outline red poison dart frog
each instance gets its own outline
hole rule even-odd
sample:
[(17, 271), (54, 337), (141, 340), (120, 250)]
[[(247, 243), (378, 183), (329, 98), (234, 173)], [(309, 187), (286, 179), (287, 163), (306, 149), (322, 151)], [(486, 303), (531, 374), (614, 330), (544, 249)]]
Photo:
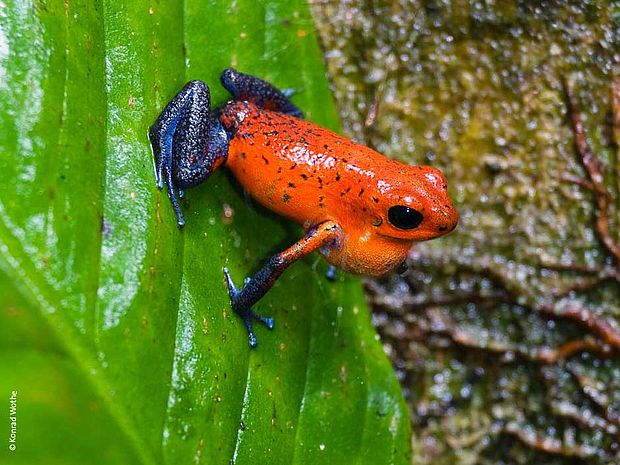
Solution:
[(183, 196), (183, 189), (200, 184), (218, 167), (225, 164), (245, 189), (264, 206), (301, 224), (306, 235), (289, 248), (277, 254), (239, 289), (224, 268), (232, 308), (243, 319), (249, 335), (250, 347), (257, 344), (252, 324), (255, 319), (272, 329), (274, 320), (253, 312), (252, 306), (267, 292), (282, 273), (294, 262), (316, 250), (332, 265), (355, 274), (381, 275), (403, 262), (412, 244), (444, 235), (456, 228), (458, 216), (447, 194), (446, 178), (439, 170), (428, 166), (409, 166), (389, 159), (367, 147), (355, 143), (324, 128), (303, 120), (303, 114), (288, 98), (287, 93), (258, 78), (228, 69), (221, 74), (221, 83), (234, 98), (219, 108), (211, 109), (209, 88), (202, 81), (190, 81), (169, 103), (150, 129), (149, 136), (155, 157), (157, 186), (161, 189), (165, 185), (180, 228), (185, 224), (177, 198)]

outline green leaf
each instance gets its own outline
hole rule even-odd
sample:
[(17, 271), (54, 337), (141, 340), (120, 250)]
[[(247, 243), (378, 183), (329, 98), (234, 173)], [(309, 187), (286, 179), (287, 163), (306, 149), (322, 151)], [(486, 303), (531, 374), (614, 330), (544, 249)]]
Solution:
[(304, 2), (195, 2), (114, 2), (10, 0), (0, 4), (0, 191), (0, 397), (6, 406), (16, 390), (16, 451), (8, 451), (11, 426), (4, 413), (0, 436), (2, 455), (12, 463), (144, 463), (388, 464), (408, 462), (409, 421), (398, 384), (372, 328), (358, 280), (343, 276), (334, 284), (324, 280), (325, 265), (317, 255), (293, 265), (256, 308), (277, 318), (273, 332), (258, 327), (259, 348), (250, 351), (244, 326), (230, 308), (221, 269), (228, 266), (237, 282), (258, 269), (270, 255), (297, 240), (301, 230), (253, 203), (223, 169), (202, 186), (189, 191), (183, 205), (188, 226), (180, 232), (165, 193), (155, 189), (152, 157), (145, 132), (160, 110), (188, 79), (201, 79), (209, 83), (216, 103), (227, 98), (217, 79), (220, 71), (231, 65), (297, 91), (294, 99), (312, 121), (337, 129), (338, 125), (307, 6)]

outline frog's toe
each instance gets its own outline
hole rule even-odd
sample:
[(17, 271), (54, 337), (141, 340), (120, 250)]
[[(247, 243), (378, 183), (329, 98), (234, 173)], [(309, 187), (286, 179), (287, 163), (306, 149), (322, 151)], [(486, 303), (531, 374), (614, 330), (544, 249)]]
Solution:
[(275, 324), (275, 320), (273, 318), (260, 315), (253, 312), (255, 318), (256, 318), (262, 323), (270, 330), (273, 330)]
[(335, 266), (331, 264), (329, 264), (327, 268), (325, 273), (325, 277), (328, 281), (333, 282), (336, 280), (336, 271), (337, 271)]
[(246, 327), (248, 334), (248, 340), (250, 347), (255, 348), (258, 344), (258, 342), (254, 331), (253, 324), (253, 320), (259, 321), (266, 326), (269, 330), (273, 330), (275, 322), (273, 318), (263, 316), (255, 312), (250, 309), (237, 309), (233, 304), (233, 308), (237, 314), (241, 317)]
[(184, 197), (181, 195), (182, 191), (177, 187), (173, 181), (172, 177), (172, 173), (170, 167), (165, 167), (164, 170), (165, 178), (164, 182), (166, 186), (169, 199), (172, 205), (174, 211), (177, 218), (177, 224), (179, 228), (183, 228), (185, 224), (184, 218), (180, 207), (177, 195), (178, 193), (181, 198)]
[(284, 88), (286, 89), (281, 89), (282, 94), (287, 98), (289, 99), (296, 94), (301, 93), (303, 90), (303, 88)]
[(225, 266), (223, 270), (224, 275), (226, 279), (228, 291), (229, 295), (232, 301), (233, 296), (238, 293), (238, 291), (234, 282), (232, 279), (228, 270)]

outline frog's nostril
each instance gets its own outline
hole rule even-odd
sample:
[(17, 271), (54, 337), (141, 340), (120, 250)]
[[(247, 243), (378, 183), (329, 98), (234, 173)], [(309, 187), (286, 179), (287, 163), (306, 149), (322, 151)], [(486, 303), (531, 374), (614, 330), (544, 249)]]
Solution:
[(455, 209), (453, 208), (452, 207), (452, 212), (453, 212), (452, 216), (451, 225), (450, 231), (454, 230), (457, 226), (459, 222), (459, 216)]
[(453, 207), (446, 205), (441, 211), (443, 217), (439, 227), (438, 226), (438, 231), (442, 233), (448, 233), (454, 230), (458, 224), (458, 215)]
[(443, 234), (446, 234), (454, 230), (458, 224), (458, 220), (454, 220), (439, 226), (438, 226), (437, 231)]

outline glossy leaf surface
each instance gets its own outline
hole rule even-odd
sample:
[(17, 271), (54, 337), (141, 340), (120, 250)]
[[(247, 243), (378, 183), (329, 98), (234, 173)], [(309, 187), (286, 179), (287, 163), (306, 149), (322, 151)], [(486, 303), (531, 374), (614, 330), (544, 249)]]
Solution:
[(222, 169), (205, 184), (188, 192), (183, 204), (188, 226), (179, 232), (166, 196), (154, 187), (153, 168), (146, 132), (163, 106), (188, 79), (201, 79), (210, 84), (215, 103), (228, 98), (218, 82), (219, 71), (231, 65), (297, 91), (294, 98), (309, 119), (335, 129), (337, 122), (307, 6), (300, 2), (143, 2), (50, 2), (10, 0), (0, 4), (0, 165), (4, 180), (0, 187), (0, 391), (4, 405), (17, 390), (16, 451), (8, 451), (9, 435), (3, 435), (2, 463), (101, 463), (271, 463), (365, 463), (408, 463), (409, 421), (396, 380), (373, 331), (358, 280), (344, 277), (331, 284), (323, 277), (325, 266), (316, 255), (293, 266), (256, 309), (277, 319), (273, 332), (258, 327), (259, 348), (250, 351), (244, 327), (230, 309), (222, 274), (225, 265), (239, 284), (272, 254), (299, 238), (300, 230), (253, 203)]

